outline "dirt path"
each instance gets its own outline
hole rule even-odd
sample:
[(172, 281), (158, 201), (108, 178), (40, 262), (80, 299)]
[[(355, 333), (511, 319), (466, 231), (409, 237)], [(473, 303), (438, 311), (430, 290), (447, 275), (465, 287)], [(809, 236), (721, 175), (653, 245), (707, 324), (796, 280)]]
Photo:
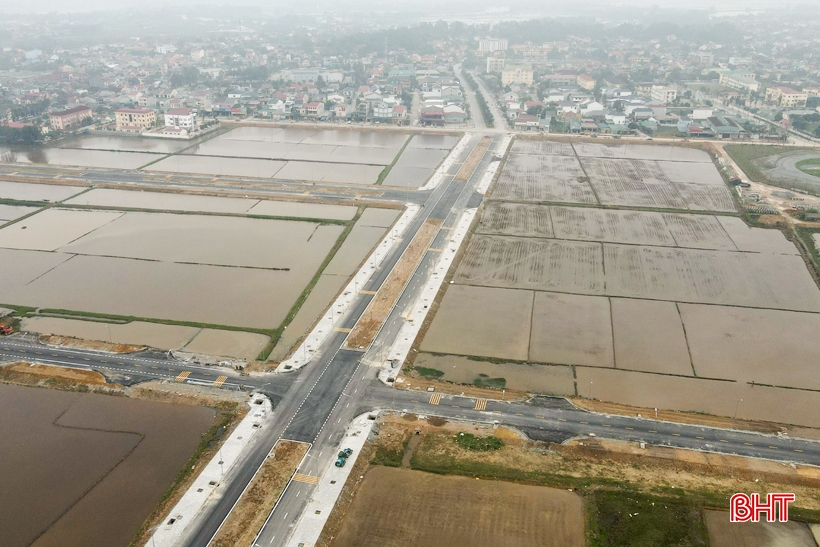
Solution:
[(308, 444), (280, 440), (274, 448), (272, 455), (268, 457), (248, 488), (242, 496), (210, 545), (217, 547), (229, 547), (250, 545), (272, 509), (308, 449)]
[(370, 346), (382, 325), (393, 309), (397, 301), (420, 261), (426, 252), (437, 233), (441, 224), (441, 220), (427, 220), (419, 230), (359, 320), (351, 332), (346, 342), (346, 347), (351, 349), (366, 348)]

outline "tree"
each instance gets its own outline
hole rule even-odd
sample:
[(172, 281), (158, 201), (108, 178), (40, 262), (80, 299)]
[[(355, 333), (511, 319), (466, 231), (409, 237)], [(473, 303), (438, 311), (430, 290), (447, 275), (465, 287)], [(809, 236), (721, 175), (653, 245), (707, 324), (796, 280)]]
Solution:
[(783, 117), (783, 116), (782, 112), (778, 111), (775, 115), (774, 117), (774, 121), (777, 122), (778, 122), (782, 121)]

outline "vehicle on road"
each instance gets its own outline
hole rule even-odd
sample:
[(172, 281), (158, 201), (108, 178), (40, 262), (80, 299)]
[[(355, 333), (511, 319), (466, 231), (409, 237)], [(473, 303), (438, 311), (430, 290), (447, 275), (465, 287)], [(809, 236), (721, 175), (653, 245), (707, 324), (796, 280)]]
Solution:
[(346, 462), (346, 458), (340, 457), (336, 459), (335, 465), (336, 467), (340, 467), (340, 468), (344, 466)]
[(339, 452), (338, 457), (341, 458), (346, 458), (352, 455), (352, 449), (348, 448), (345, 449)]

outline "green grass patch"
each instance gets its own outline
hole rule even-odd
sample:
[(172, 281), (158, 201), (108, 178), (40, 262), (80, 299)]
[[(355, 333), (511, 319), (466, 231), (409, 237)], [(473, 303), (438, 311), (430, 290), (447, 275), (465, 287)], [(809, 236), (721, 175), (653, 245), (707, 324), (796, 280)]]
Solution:
[(703, 517), (702, 506), (696, 498), (684, 497), (675, 498), (658, 496), (628, 491), (612, 491), (599, 489), (590, 494), (589, 519), (590, 526), (588, 542), (589, 547), (654, 547), (658, 546), (681, 547), (709, 546), (708, 532)]
[(816, 158), (811, 158), (800, 161), (796, 163), (796, 167), (805, 173), (815, 176), (820, 177), (820, 157)]
[(454, 442), (461, 447), (469, 450), (482, 452), (500, 450), (504, 445), (503, 441), (495, 436), (479, 437), (469, 433), (460, 432), (453, 437)]
[(801, 151), (808, 151), (812, 149), (797, 147), (759, 145), (737, 144), (724, 145), (724, 149), (752, 181), (774, 184), (760, 167), (767, 158), (788, 152)]
[(5, 198), (0, 198), (0, 205), (21, 206), (42, 208), (51, 204), (50, 202), (38, 201), (17, 200)]
[(422, 376), (430, 378), (439, 378), (446, 374), (442, 371), (434, 368), (422, 367), (415, 367), (412, 369)]
[(487, 377), (487, 375), (482, 374), (474, 380), (473, 385), (480, 387), (499, 388), (497, 389), (505, 388), (506, 384), (506, 378), (493, 378)]
[(381, 185), (399, 159), (413, 137), (412, 134), (406, 141), (398, 153), (394, 158), (391, 164), (387, 165), (382, 171), (379, 176), (375, 184), (377, 185)]
[(402, 467), (403, 451), (398, 449), (390, 449), (383, 446), (378, 446), (371, 460), (371, 464), (392, 467)]

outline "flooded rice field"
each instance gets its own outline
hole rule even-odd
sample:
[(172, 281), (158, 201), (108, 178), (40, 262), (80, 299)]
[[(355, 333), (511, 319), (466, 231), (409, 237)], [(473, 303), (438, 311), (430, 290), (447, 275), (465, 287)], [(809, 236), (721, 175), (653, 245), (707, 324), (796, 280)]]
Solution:
[(225, 330), (203, 329), (182, 349), (189, 352), (224, 357), (230, 357), (250, 360), (254, 360), (266, 346), (271, 338), (262, 334)]
[(0, 224), (14, 220), (37, 211), (37, 207), (6, 205), (0, 204)]
[(53, 251), (68, 244), (124, 215), (120, 212), (94, 211), (78, 211), (52, 208), (44, 210), (22, 221), (0, 230), (0, 248), (13, 249), (23, 249), (47, 251)]
[(0, 489), (0, 534), (7, 547), (78, 547), (90, 545), (127, 546), (195, 449), (214, 419), (215, 411), (202, 407), (175, 405), (100, 395), (73, 393), (0, 384), (0, 410), (5, 418), (0, 423), (3, 438), (17, 440), (0, 445), (0, 471), (4, 478), (4, 488)]
[(182, 155), (173, 155), (144, 168), (145, 171), (229, 176), (263, 178), (270, 178), (281, 169), (285, 162), (268, 160), (241, 158)]
[(300, 218), (332, 219), (337, 220), (350, 220), (354, 218), (357, 210), (356, 206), (348, 206), (327, 204), (296, 202), (262, 200), (245, 212), (252, 215)]
[(371, 185), (375, 183), (384, 167), (380, 166), (353, 164), (340, 164), (316, 162), (288, 161), (273, 177), (274, 179), (347, 184), (358, 184)]
[(37, 184), (20, 182), (0, 181), (0, 199), (7, 199), (21, 201), (42, 201), (55, 202), (62, 201), (87, 189), (84, 187), (42, 184)]
[(107, 150), (72, 149), (28, 146), (6, 149), (0, 148), (0, 161), (7, 163), (24, 163), (81, 167), (94, 167), (120, 169), (136, 169), (162, 157), (163, 155), (140, 152), (111, 151)]
[[(551, 166), (576, 162), (592, 169), (594, 195), (604, 203), (607, 195), (601, 180), (610, 175), (613, 189), (626, 180), (642, 178), (660, 192), (625, 200), (624, 205), (702, 203), (705, 211), (730, 191), (710, 174), (715, 168), (699, 150), (670, 151), (663, 147), (632, 147), (620, 151), (611, 147), (518, 140), (491, 197), (516, 196), (509, 201), (488, 201), (437, 312), (419, 349), (443, 359), (449, 355), (510, 360), (527, 372), (533, 363), (574, 367), (577, 393), (599, 399), (634, 405), (732, 415), (729, 406), (712, 398), (755, 400), (754, 418), (817, 426), (818, 418), (801, 415), (793, 396), (805, 403), (820, 404), (820, 344), (812, 333), (820, 330), (820, 292), (796, 246), (779, 231), (749, 227), (739, 217), (526, 203), (545, 186), (566, 187), (567, 176), (533, 172), (525, 185), (519, 175), (522, 165), (533, 165), (548, 157)], [(529, 372), (532, 390), (558, 394), (563, 389)], [(493, 374), (494, 363), (481, 363), (482, 374), (504, 378), (501, 368)], [(452, 380), (469, 382), (470, 368), (451, 375)], [(508, 310), (493, 291), (504, 290), (504, 302), (517, 302)], [(627, 184), (611, 195), (627, 196), (631, 190)]]
[(160, 154), (176, 153), (191, 146), (191, 141), (181, 139), (148, 138), (137, 136), (109, 135), (83, 135), (60, 141), (58, 148), (138, 152), (144, 152)]
[(442, 148), (428, 147), (424, 141), (412, 146), (422, 135), (413, 136), (408, 145), (394, 165), (382, 184), (387, 186), (410, 187), (416, 188), (424, 185), (433, 174), (439, 165), (449, 153), (450, 148)]

